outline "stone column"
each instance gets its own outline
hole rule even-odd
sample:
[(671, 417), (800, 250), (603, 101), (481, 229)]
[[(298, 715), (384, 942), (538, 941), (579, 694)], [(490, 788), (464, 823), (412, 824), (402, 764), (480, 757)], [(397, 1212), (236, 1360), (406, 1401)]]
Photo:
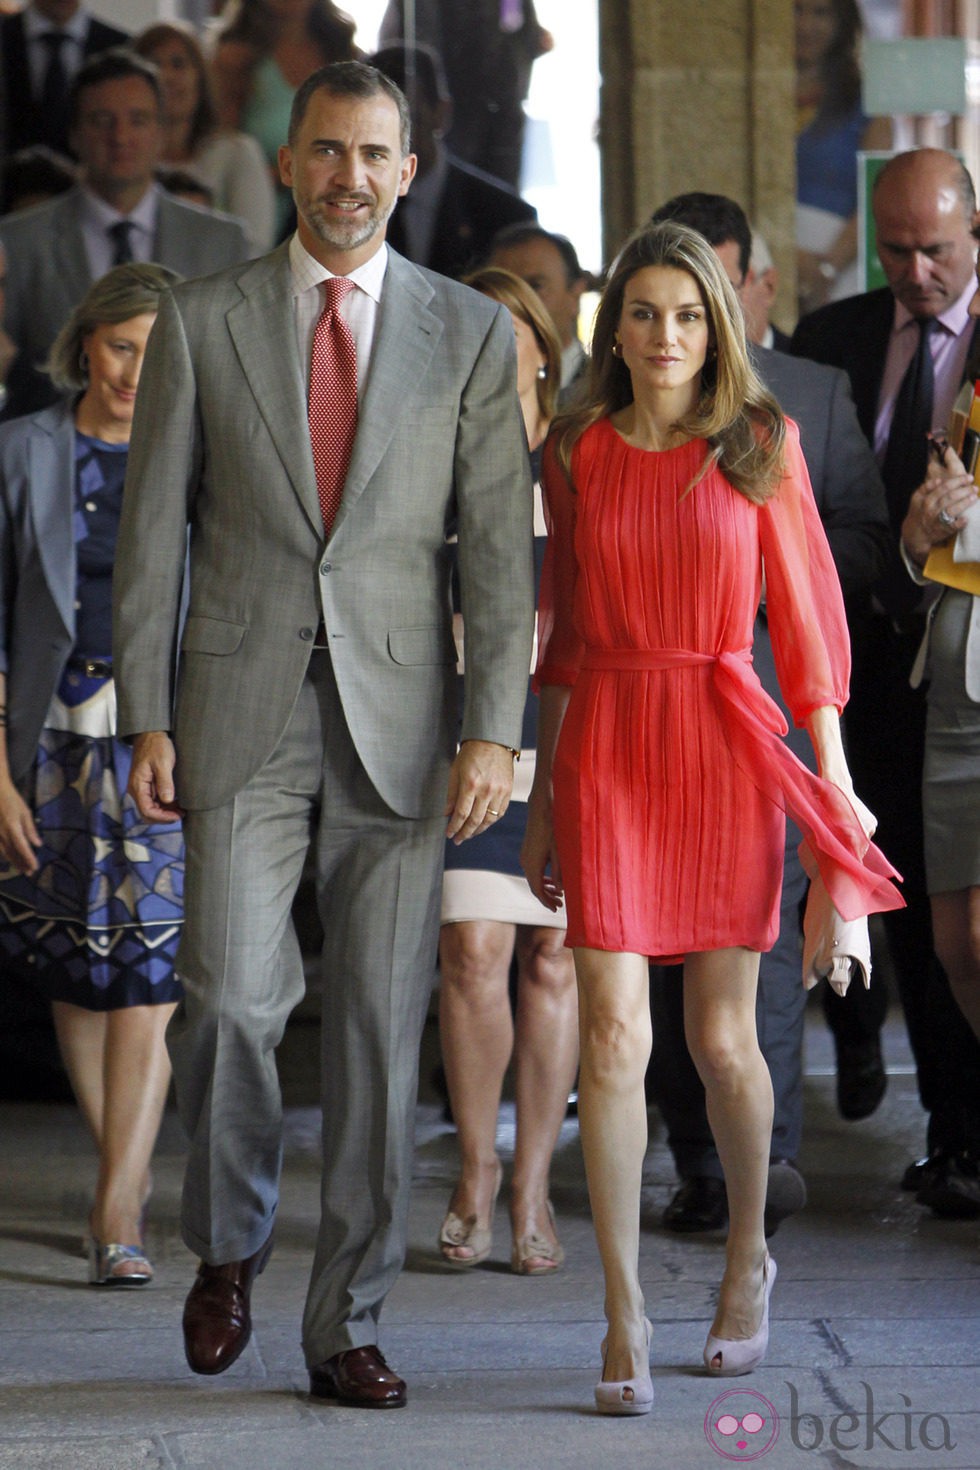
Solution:
[(767, 239), (781, 272), (780, 315), (791, 319), (794, 296), (795, 107), (792, 5), (785, 0), (599, 0), (604, 241), (607, 260), (630, 230), (647, 218), (656, 206), (675, 193), (696, 189), (728, 194), (738, 200)]

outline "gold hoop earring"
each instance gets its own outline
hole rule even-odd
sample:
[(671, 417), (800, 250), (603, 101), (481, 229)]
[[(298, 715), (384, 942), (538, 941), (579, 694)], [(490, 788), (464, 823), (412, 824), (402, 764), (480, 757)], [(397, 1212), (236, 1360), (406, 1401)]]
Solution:
[(615, 341), (612, 347), (612, 355), (621, 360), (623, 357), (623, 350), (622, 343), (618, 341)]

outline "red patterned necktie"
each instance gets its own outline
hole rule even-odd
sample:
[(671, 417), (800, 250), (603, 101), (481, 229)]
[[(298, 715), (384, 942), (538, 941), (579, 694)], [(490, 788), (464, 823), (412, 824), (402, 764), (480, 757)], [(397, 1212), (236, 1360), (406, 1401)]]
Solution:
[(331, 277), (324, 281), (325, 305), (316, 325), (311, 360), (308, 412), (314, 466), (325, 533), (329, 536), (341, 500), (357, 426), (357, 371), (356, 346), (351, 330), (339, 309), (341, 301), (354, 286), (347, 277)]

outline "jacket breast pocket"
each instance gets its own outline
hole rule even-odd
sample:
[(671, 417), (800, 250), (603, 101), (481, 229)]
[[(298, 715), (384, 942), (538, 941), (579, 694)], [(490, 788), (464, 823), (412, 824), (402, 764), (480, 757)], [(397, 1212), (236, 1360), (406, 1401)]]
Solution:
[(455, 664), (457, 656), (454, 642), (450, 631), (442, 625), (390, 629), (388, 635), (388, 647), (391, 658), (398, 664), (407, 666)]
[(243, 641), (247, 631), (247, 626), (236, 622), (199, 615), (189, 615), (186, 621), (181, 640), (181, 651), (185, 653), (200, 653), (216, 655), (228, 655), (237, 651)]

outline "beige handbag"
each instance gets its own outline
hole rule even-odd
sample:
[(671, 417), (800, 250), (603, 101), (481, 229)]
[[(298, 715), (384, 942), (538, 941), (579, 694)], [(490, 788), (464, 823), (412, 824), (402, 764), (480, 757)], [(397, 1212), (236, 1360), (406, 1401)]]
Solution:
[(806, 989), (811, 989), (824, 977), (839, 995), (843, 996), (856, 972), (860, 974), (866, 989), (870, 987), (872, 965), (867, 917), (845, 922), (835, 908), (820, 875), (816, 873), (811, 880), (804, 916), (803, 982)]

